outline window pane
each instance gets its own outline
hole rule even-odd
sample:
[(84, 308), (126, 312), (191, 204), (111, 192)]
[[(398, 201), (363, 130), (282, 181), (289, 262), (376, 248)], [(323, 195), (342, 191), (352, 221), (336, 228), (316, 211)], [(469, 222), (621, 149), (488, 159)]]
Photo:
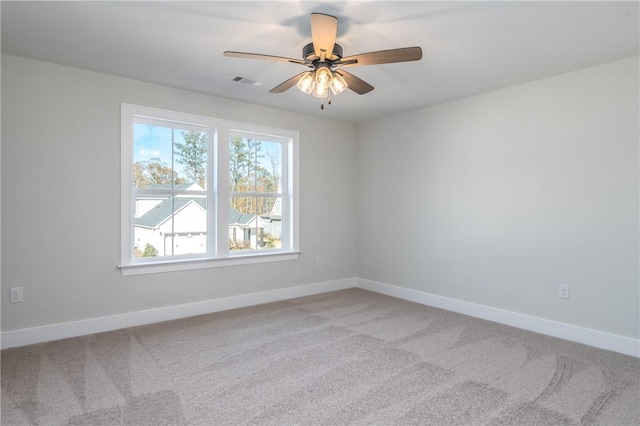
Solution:
[(255, 170), (257, 154), (259, 149), (259, 143), (254, 140), (235, 136), (229, 138), (229, 173), (230, 191), (238, 191), (251, 192), (255, 191)]
[(176, 173), (174, 183), (179, 190), (201, 190), (206, 189), (207, 175), (206, 176), (207, 164), (208, 133), (189, 130), (173, 129), (174, 145), (174, 169)]
[(182, 195), (172, 196), (138, 195), (135, 199), (134, 244), (135, 257), (163, 257), (197, 253), (206, 253), (207, 217), (207, 207), (206, 198)]
[(173, 181), (174, 172), (171, 166), (172, 162), (172, 128), (139, 123), (135, 123), (133, 135), (133, 185), (138, 188), (159, 187), (169, 187)]
[(257, 200), (262, 200), (262, 203), (258, 202), (259, 206), (261, 204), (264, 212), (261, 216), (264, 221), (263, 239), (262, 244), (258, 244), (258, 249), (282, 248), (282, 222), (283, 218), (282, 201), (282, 197), (265, 197)]
[(206, 180), (208, 133), (141, 123), (134, 123), (134, 146), (133, 183), (136, 188), (172, 189), (187, 190), (201, 190), (206, 189)]
[(260, 162), (261, 166), (264, 170), (262, 184), (262, 189), (258, 189), (259, 192), (270, 192), (282, 194), (282, 185), (283, 149), (283, 144), (281, 143), (268, 141), (262, 141), (262, 151), (264, 152), (264, 156)]
[(230, 191), (237, 192), (256, 192), (281, 193), (281, 182), (283, 162), (282, 153), (282, 143), (266, 141), (235, 136), (229, 138), (229, 153), (230, 157), (229, 172)]
[(275, 248), (281, 248), (281, 230), (282, 212), (281, 197), (240, 197), (232, 196), (230, 201), (229, 224), (229, 250), (251, 250)]

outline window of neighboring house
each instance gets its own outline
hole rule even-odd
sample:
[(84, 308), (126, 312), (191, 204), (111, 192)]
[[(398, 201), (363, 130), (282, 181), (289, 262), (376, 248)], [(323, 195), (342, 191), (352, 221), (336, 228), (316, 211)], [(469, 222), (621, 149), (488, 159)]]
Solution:
[(297, 132), (149, 108), (122, 104), (122, 231), (121, 268), (124, 275), (293, 259), (297, 258)]

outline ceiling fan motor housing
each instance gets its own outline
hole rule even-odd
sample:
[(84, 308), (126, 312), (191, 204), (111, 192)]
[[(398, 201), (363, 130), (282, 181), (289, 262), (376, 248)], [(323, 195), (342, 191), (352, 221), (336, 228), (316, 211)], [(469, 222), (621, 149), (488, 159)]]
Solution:
[[(327, 58), (326, 60), (331, 62), (339, 60), (343, 57), (343, 51), (342, 47), (338, 44), (334, 44), (333, 51), (331, 58)], [(304, 59), (308, 59), (312, 57), (316, 57), (313, 43), (309, 43), (303, 47), (302, 56)]]

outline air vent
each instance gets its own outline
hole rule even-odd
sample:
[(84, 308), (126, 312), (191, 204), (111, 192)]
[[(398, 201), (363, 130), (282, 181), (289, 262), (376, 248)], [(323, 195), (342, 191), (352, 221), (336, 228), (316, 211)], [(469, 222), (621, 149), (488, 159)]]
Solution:
[(239, 82), (245, 84), (256, 86), (260, 86), (262, 83), (263, 82), (251, 80), (240, 76), (236, 76), (238, 77), (233, 78), (233, 81)]

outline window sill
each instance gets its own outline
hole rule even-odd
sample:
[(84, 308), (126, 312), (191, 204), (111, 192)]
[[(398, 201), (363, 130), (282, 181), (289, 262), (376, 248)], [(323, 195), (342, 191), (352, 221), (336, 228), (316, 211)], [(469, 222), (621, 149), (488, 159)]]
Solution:
[(284, 261), (297, 260), (301, 252), (297, 252), (290, 252), (266, 253), (244, 255), (239, 255), (227, 258), (207, 259), (193, 259), (167, 260), (159, 262), (140, 263), (127, 265), (120, 265), (118, 266), (123, 276), (148, 274), (170, 272), (232, 266), (275, 262)]

